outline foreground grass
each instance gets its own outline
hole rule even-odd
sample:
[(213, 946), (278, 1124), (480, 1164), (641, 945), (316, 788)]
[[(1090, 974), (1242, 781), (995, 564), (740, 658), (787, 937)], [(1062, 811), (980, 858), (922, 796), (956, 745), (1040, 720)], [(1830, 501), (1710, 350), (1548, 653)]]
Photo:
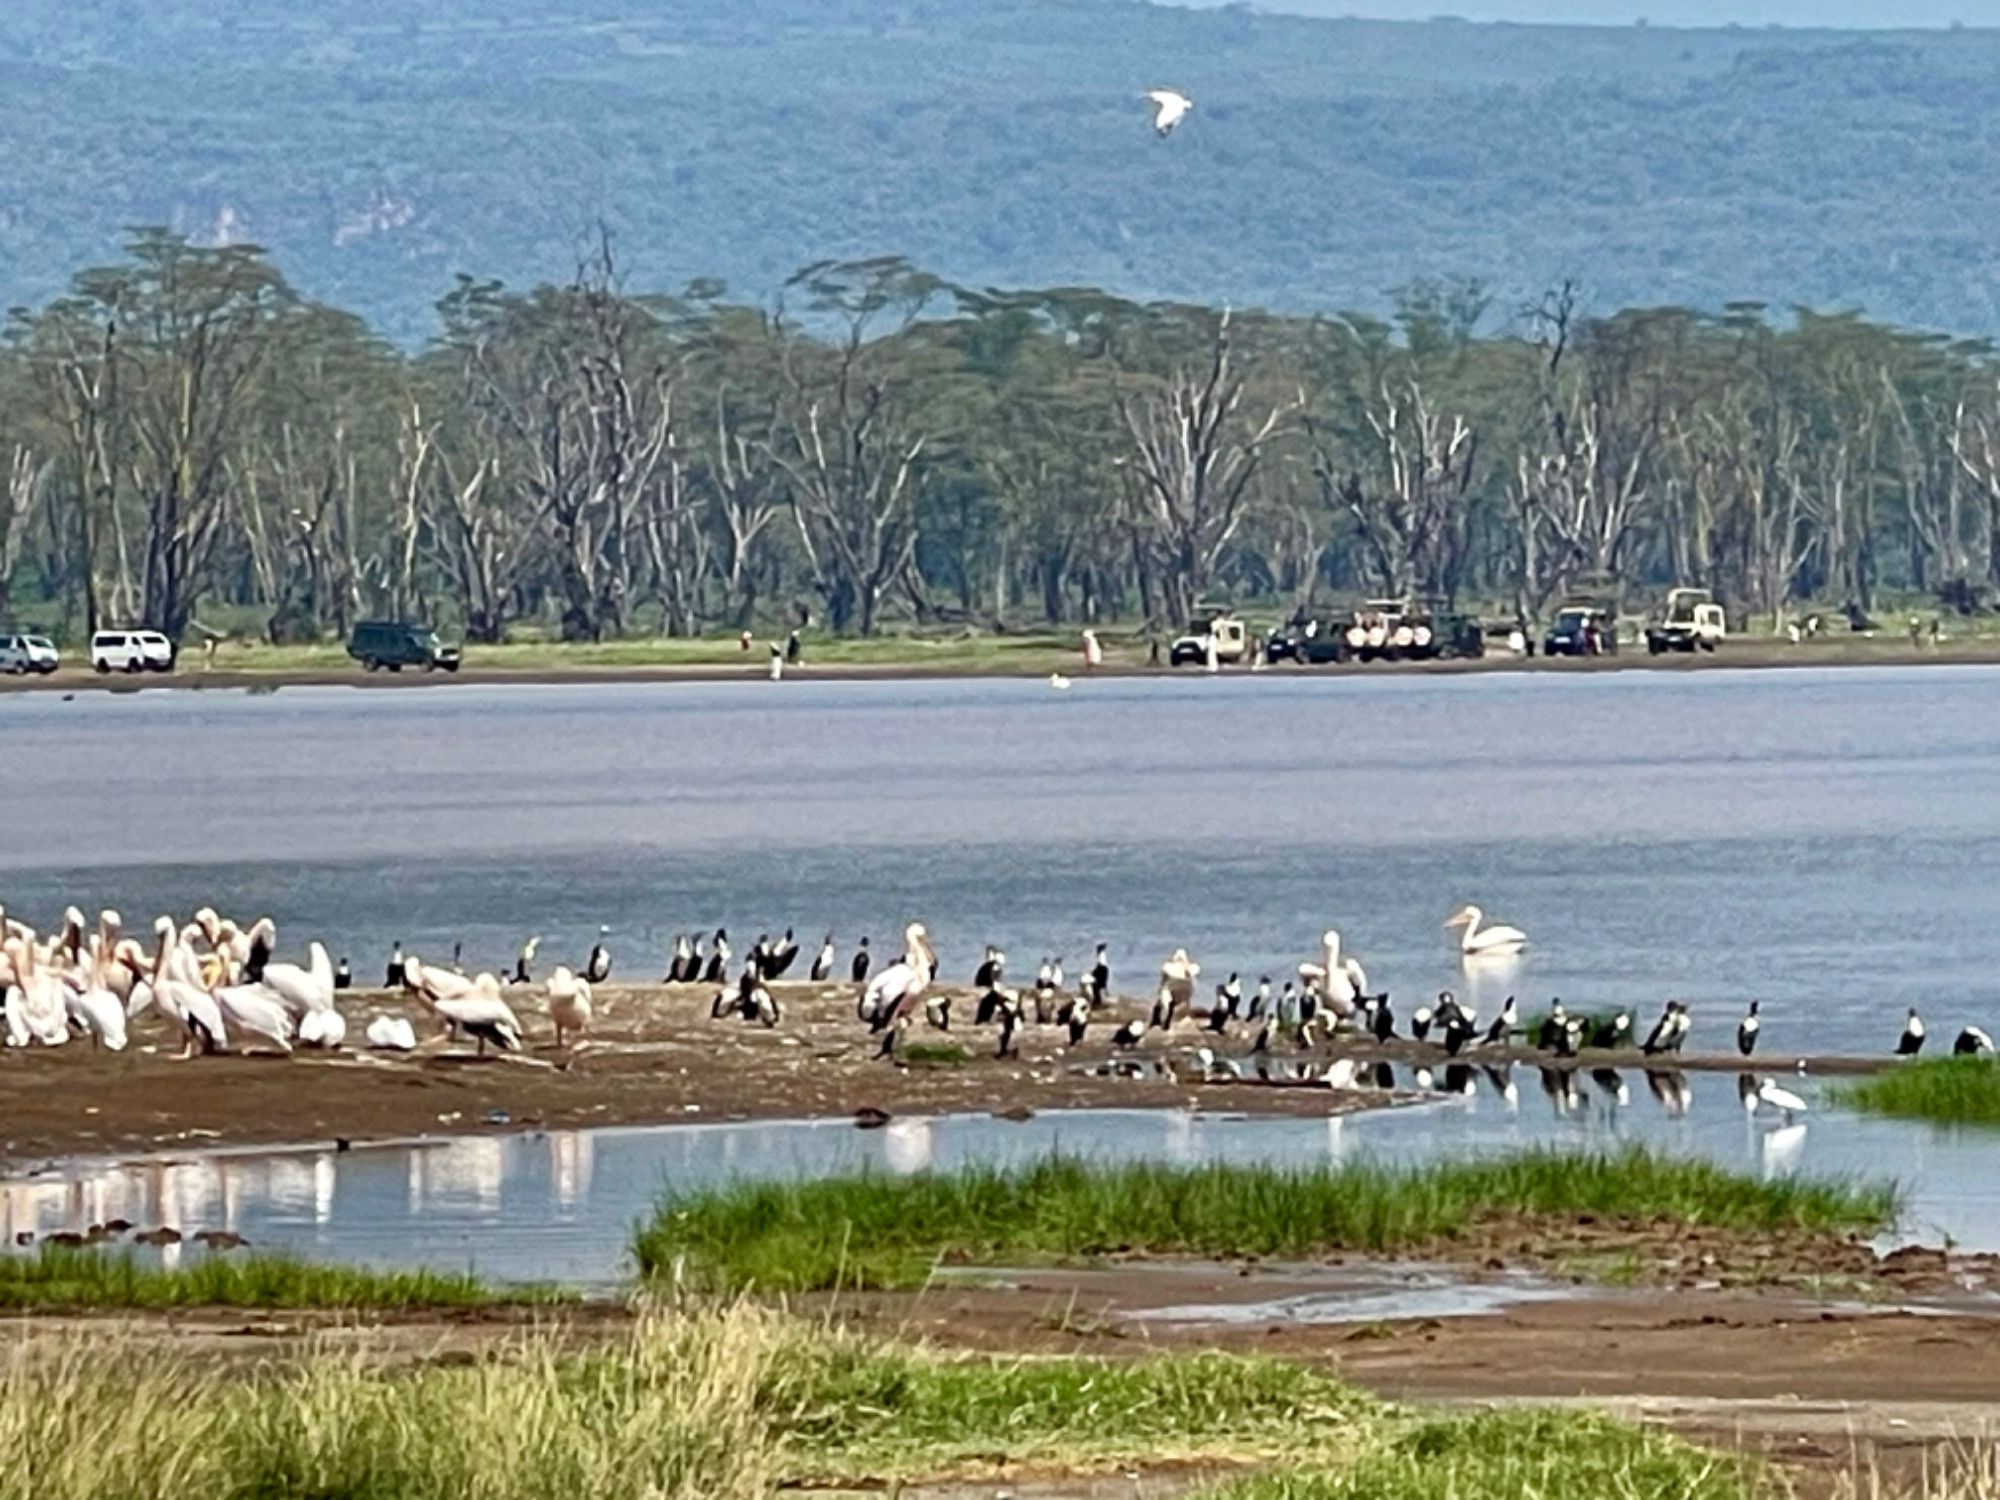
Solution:
[(870, 1173), (800, 1182), (739, 1183), (668, 1197), (635, 1239), (635, 1257), (645, 1274), (681, 1273), (699, 1285), (779, 1291), (920, 1286), (937, 1262), (1012, 1263), (1060, 1261), (1124, 1252), (1210, 1256), (1309, 1256), (1339, 1251), (1398, 1252), (1446, 1243), (1483, 1219), (1664, 1221), (1752, 1232), (1846, 1233), (1877, 1230), (1893, 1218), (1897, 1199), (1891, 1190), (1789, 1178), (1766, 1182), (1636, 1148), (1611, 1155), (1538, 1150), (1503, 1159), (1406, 1168), (1360, 1163), (1291, 1170), (1252, 1166), (1097, 1165), (1058, 1156), (1016, 1172), (979, 1167), (899, 1178)]
[(2000, 1060), (1977, 1056), (1939, 1058), (1891, 1068), (1835, 1090), (1836, 1102), (1868, 1113), (1941, 1123), (2000, 1126)]
[(173, 1269), (143, 1263), (131, 1252), (44, 1246), (33, 1256), (0, 1256), (0, 1309), (15, 1311), (96, 1308), (151, 1309), (198, 1307), (234, 1307), (279, 1309), (440, 1310), (509, 1305), (546, 1304), (574, 1299), (548, 1286), (497, 1289), (469, 1274), (422, 1271), (377, 1272), (353, 1267), (315, 1264), (277, 1253), (233, 1256), (198, 1254)]
[(742, 1303), (723, 1310), (650, 1313), (619, 1343), (577, 1354), (546, 1333), (524, 1337), (485, 1361), (386, 1368), (323, 1350), (255, 1368), (75, 1337), (15, 1340), (0, 1355), (0, 1500), (152, 1500), (181, 1495), (354, 1497), (358, 1500), (514, 1500), (565, 1494), (605, 1500), (744, 1500), (828, 1482), (894, 1489), (906, 1481), (1024, 1464), (1064, 1472), (1180, 1461), (1259, 1465), (1281, 1460), (1302, 1474), (1247, 1481), (1222, 1492), (1236, 1499), (1450, 1495), (1505, 1500), (1566, 1496), (1676, 1496), (1691, 1500), (1758, 1500), (1758, 1471), (1596, 1417), (1547, 1414), (1420, 1420), (1320, 1373), (1270, 1360), (1213, 1355), (1157, 1355), (1125, 1360), (956, 1356), (863, 1338)]

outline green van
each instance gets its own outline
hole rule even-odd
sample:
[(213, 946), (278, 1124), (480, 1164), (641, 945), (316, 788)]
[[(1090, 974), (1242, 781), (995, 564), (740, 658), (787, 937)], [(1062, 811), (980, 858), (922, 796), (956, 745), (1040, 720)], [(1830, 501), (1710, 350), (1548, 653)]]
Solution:
[(456, 672), (460, 664), (460, 649), (441, 644), (434, 630), (422, 624), (385, 621), (366, 621), (355, 624), (346, 652), (371, 672), (385, 668), (396, 673), (406, 666), (416, 666), (428, 671)]

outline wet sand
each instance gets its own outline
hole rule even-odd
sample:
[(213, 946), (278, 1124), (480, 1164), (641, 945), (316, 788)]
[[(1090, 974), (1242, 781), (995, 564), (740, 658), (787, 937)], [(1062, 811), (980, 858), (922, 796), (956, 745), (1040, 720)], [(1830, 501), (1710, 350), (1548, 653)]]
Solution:
[[(945, 988), (958, 1024), (948, 1035), (919, 1023), (907, 1037), (922, 1048), (961, 1048), (965, 1058), (905, 1064), (878, 1058), (879, 1042), (855, 1016), (852, 984), (779, 983), (775, 988), (784, 1016), (776, 1027), (710, 1017), (712, 986), (608, 986), (599, 990), (592, 1032), (580, 1045), (556, 1049), (537, 986), (509, 992), (529, 1042), (524, 1054), (476, 1056), (472, 1046), (450, 1044), (414, 1000), (378, 991), (350, 991), (341, 1002), (353, 1044), (376, 1012), (407, 1015), (421, 1040), (416, 1053), (268, 1051), (179, 1059), (180, 1038), (156, 1015), (139, 1018), (127, 1052), (102, 1052), (88, 1043), (0, 1050), (0, 1083), (8, 1102), (0, 1129), (0, 1169), (29, 1167), (62, 1155), (117, 1156), (196, 1148), (379, 1141), (513, 1129), (648, 1125), (703, 1121), (847, 1116), (864, 1109), (926, 1115), (1104, 1107), (1177, 1108), (1319, 1116), (1406, 1102), (1415, 1096), (1294, 1082), (1205, 1082), (1194, 1053), (1203, 1046), (1254, 1067), (1247, 1026), (1222, 1039), (1185, 1020), (1127, 1052), (1109, 1044), (1115, 1025), (1146, 1010), (1128, 999), (1098, 1017), (1078, 1049), (1059, 1027), (1024, 1027), (1019, 1058), (997, 1059), (995, 1029), (966, 1026), (975, 1002), (969, 990)], [(1282, 1046), (1269, 1059), (1281, 1069), (1338, 1057), (1443, 1064), (1442, 1048), (1406, 1042), (1382, 1048), (1344, 1036), (1307, 1054)], [(1647, 1063), (1636, 1051), (1587, 1052), (1576, 1066), (1637, 1068)], [(1736, 1057), (1687, 1056), (1673, 1063), (1682, 1071), (1737, 1070)], [(1868, 1059), (1813, 1058), (1815, 1072), (1861, 1071), (1881, 1065)], [(1547, 1057), (1519, 1049), (1481, 1049), (1476, 1060), (1548, 1063)], [(1759, 1057), (1760, 1072), (1790, 1072), (1798, 1058)], [(1120, 1065), (1138, 1077), (1099, 1073)]]

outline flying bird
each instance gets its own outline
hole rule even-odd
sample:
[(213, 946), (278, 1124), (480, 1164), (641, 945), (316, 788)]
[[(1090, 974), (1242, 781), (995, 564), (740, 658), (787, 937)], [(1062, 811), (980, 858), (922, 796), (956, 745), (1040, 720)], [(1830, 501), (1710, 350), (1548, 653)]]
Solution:
[(1193, 107), (1192, 99), (1175, 90), (1163, 88), (1150, 91), (1145, 97), (1155, 106), (1154, 128), (1162, 139), (1168, 136)]

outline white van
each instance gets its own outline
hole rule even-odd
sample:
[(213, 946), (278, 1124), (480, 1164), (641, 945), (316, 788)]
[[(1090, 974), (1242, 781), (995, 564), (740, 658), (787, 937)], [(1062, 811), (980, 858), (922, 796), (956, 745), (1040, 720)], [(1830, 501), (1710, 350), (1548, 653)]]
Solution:
[(55, 672), (60, 662), (60, 655), (52, 641), (42, 635), (0, 634), (0, 671), (12, 675), (36, 674), (45, 675)]
[(90, 647), (91, 665), (100, 674), (116, 670), (132, 673), (147, 671), (169, 672), (174, 668), (175, 648), (163, 634), (149, 630), (106, 630), (93, 634)]

